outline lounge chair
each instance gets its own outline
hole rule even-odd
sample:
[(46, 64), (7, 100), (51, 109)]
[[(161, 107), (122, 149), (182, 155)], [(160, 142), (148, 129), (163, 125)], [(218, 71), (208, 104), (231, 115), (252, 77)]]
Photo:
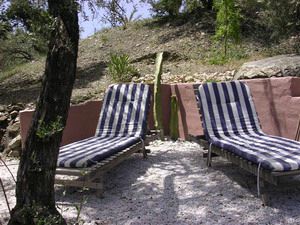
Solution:
[(149, 141), (153, 140), (156, 136), (152, 134), (147, 133), (147, 116), (149, 112), (151, 95), (149, 86), (144, 84), (121, 84), (110, 86), (107, 91), (103, 103), (95, 136), (60, 147), (56, 173), (56, 183), (68, 186), (83, 187), (96, 189), (98, 197), (103, 195), (103, 174), (115, 166), (135, 152), (142, 152), (145, 158), (147, 153), (145, 147)]
[[(279, 177), (283, 176), (300, 174), (300, 143), (292, 140), (276, 136), (267, 135), (262, 131), (252, 98), (248, 86), (239, 81), (234, 81), (230, 82), (208, 83), (201, 85), (195, 93), (200, 107), (202, 123), (205, 136), (205, 141), (200, 141), (207, 144), (208, 150), (207, 165), (211, 166), (212, 155), (215, 154), (226, 158), (235, 164), (257, 176), (257, 187), (258, 195), (262, 194), (260, 188), (264, 186), (264, 182), (259, 180), (261, 178), (271, 184), (277, 185)], [(263, 201), (267, 201), (266, 193), (262, 193)]]

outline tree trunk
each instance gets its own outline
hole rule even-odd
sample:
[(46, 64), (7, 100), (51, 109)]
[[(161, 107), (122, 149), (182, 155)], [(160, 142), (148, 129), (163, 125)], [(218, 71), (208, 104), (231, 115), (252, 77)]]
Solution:
[(55, 224), (67, 224), (57, 210), (55, 204), (54, 181), (59, 148), (62, 136), (62, 131), (66, 123), (70, 102), (71, 95), (76, 73), (79, 32), (77, 11), (78, 7), (76, 1), (72, 0), (48, 0), (49, 12), (53, 19), (52, 23), (53, 29), (50, 36), (49, 47), (41, 92), (39, 96), (37, 105), (22, 154), (17, 176), (16, 197), (17, 201), (8, 225), (14, 225)]

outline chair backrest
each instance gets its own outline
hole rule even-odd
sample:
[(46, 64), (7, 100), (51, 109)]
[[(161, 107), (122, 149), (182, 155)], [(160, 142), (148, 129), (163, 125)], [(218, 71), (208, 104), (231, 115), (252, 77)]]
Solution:
[(205, 83), (199, 87), (199, 97), (205, 135), (209, 140), (214, 137), (219, 138), (224, 135), (227, 136), (262, 132), (252, 98), (250, 92), (249, 87), (240, 81), (233, 81), (231, 82)]
[(151, 95), (149, 85), (141, 84), (117, 84), (115, 85), (111, 85), (106, 92), (101, 110), (98, 124), (95, 135), (101, 137), (128, 136), (135, 136), (144, 137), (147, 127), (147, 116), (149, 111), (150, 105), (150, 101)]

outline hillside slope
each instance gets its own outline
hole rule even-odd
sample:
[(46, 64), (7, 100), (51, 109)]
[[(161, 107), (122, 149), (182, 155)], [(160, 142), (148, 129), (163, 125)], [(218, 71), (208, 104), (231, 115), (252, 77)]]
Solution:
[[(266, 47), (255, 40), (248, 39), (244, 39), (240, 45), (234, 49), (233, 56), (238, 59), (221, 66), (208, 64), (209, 58), (213, 58), (219, 55), (213, 51), (216, 47), (212, 40), (213, 30), (213, 17), (204, 15), (199, 22), (192, 21), (166, 22), (160, 22), (156, 20), (149, 20), (139, 21), (132, 24), (125, 30), (118, 28), (103, 30), (88, 38), (80, 41), (78, 64), (78, 72), (71, 102), (76, 103), (91, 99), (97, 99), (102, 97), (102, 93), (112, 81), (107, 74), (107, 65), (111, 53), (125, 53), (129, 55), (132, 63), (138, 70), (142, 78), (136, 80), (141, 81), (151, 82), (153, 78), (155, 58), (155, 53), (161, 51), (166, 51), (164, 66), (163, 82), (173, 83), (174, 82), (199, 82), (205, 80), (220, 80), (232, 78), (235, 71), (245, 61), (261, 58), (270, 53), (270, 46)], [(17, 67), (5, 74), (8, 78), (0, 80), (0, 100), (1, 104), (7, 104), (20, 102), (27, 103), (34, 102), (39, 92), (45, 60), (43, 57), (37, 60)], [(271, 54), (277, 54), (274, 50)]]

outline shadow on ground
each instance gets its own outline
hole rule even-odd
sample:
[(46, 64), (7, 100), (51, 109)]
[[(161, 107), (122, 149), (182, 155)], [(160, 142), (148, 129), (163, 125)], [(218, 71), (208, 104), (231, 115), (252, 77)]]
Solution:
[[(82, 211), (81, 218), (87, 222), (96, 221), (100, 223), (115, 224), (250, 224), (271, 224), (275, 222), (279, 224), (298, 223), (300, 219), (298, 211), (300, 204), (300, 195), (299, 188), (290, 188), (280, 187), (272, 189), (272, 207), (263, 207), (261, 201), (256, 195), (256, 186), (255, 177), (222, 160), (217, 160), (211, 168), (207, 168), (200, 152), (195, 146), (186, 148), (185, 144), (181, 147), (165, 144), (166, 146), (157, 151), (154, 147), (151, 154), (147, 160), (143, 160), (138, 156), (134, 156), (120, 165), (108, 174), (106, 181), (105, 199), (97, 199), (92, 191), (84, 193), (89, 198)], [(70, 206), (80, 203), (81, 195), (75, 194), (63, 197), (58, 193), (59, 198)]]

